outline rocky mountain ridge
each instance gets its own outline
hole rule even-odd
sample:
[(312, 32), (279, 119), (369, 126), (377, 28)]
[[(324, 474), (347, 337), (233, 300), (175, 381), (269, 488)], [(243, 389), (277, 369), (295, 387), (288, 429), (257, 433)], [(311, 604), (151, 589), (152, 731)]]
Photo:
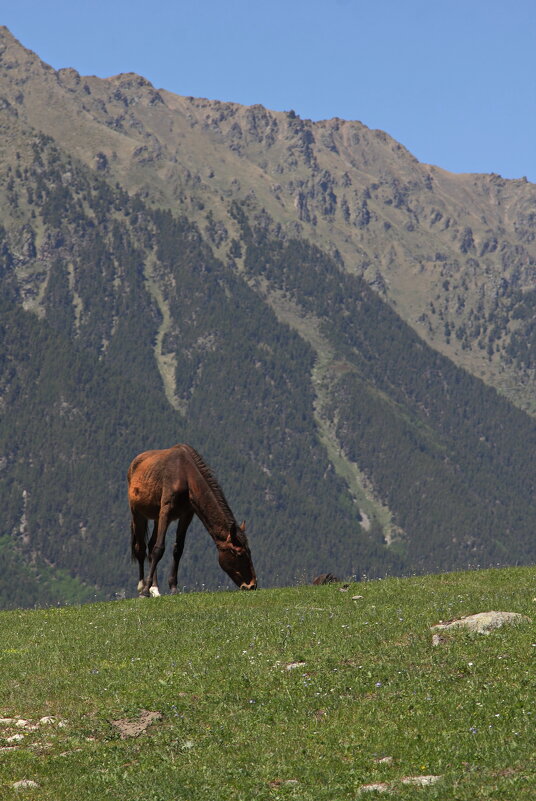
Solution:
[(219, 257), (231, 259), (236, 230), (228, 209), (232, 199), (247, 203), (252, 213), (265, 212), (289, 234), (302, 236), (340, 258), (347, 270), (363, 276), (428, 343), (496, 387), (522, 408), (534, 412), (535, 364), (526, 352), (518, 359), (525, 312), (514, 309), (536, 286), (536, 187), (525, 180), (506, 180), (497, 175), (455, 175), (417, 161), (406, 149), (382, 131), (369, 130), (364, 124), (336, 119), (318, 122), (300, 119), (294, 112), (271, 112), (259, 105), (252, 107), (180, 96), (153, 87), (145, 78), (127, 73), (110, 78), (82, 77), (72, 68), (53, 71), (3, 29), (1, 33), (2, 61), (1, 96), (19, 118), (52, 137), (72, 154), (111, 179), (163, 206), (185, 213), (201, 225)]

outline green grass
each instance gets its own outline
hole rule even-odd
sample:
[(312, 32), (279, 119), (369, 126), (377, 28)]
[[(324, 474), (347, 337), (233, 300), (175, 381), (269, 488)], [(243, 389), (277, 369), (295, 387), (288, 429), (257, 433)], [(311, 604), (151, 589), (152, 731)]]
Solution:
[[(362, 785), (386, 781), (393, 791), (387, 798), (533, 800), (536, 783), (535, 686), (536, 624), (502, 628), (488, 636), (458, 632), (441, 647), (432, 647), (429, 625), (458, 616), (493, 609), (536, 615), (536, 569), (522, 568), (360, 583), (341, 593), (339, 585), (238, 593), (195, 594), (41, 610), (4, 612), (0, 616), (0, 716), (37, 721), (44, 716), (55, 716), (57, 722), (32, 729), (0, 725), (0, 797), (63, 801), (130, 801), (286, 799), (337, 801), (378, 795), (359, 791)], [(122, 738), (114, 719), (137, 719), (145, 709), (162, 715), (139, 736)], [(434, 786), (418, 788), (401, 784), (404, 776), (441, 775)], [(14, 781), (33, 779), (40, 787), (14, 790)], [(7, 742), (18, 731), (24, 740)]]

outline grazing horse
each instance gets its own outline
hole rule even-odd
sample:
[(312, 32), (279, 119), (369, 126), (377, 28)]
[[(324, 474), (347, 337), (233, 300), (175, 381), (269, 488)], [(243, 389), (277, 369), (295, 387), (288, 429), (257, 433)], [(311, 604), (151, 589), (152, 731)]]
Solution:
[[(188, 444), (178, 444), (168, 449), (147, 451), (136, 456), (128, 469), (128, 495), (131, 513), (131, 556), (139, 562), (138, 590), (141, 596), (159, 595), (156, 573), (157, 565), (164, 553), (166, 532), (170, 523), (178, 519), (176, 539), (169, 579), (171, 594), (177, 593), (177, 573), (187, 530), (195, 512), (216, 544), (220, 566), (241, 589), (256, 589), (256, 576), (245, 531), (245, 522), (238, 526), (222, 491), (211, 471), (197, 452)], [(144, 574), (148, 520), (155, 521), (148, 547), (150, 567), (146, 580)]]

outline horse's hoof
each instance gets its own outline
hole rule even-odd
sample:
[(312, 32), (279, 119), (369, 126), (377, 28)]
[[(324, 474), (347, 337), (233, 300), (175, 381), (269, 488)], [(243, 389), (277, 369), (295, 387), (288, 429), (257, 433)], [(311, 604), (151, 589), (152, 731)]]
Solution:
[(149, 591), (149, 595), (152, 597), (160, 597), (160, 593), (158, 587), (152, 585)]
[(170, 586), (170, 593), (171, 595), (175, 595), (179, 593), (178, 592), (177, 586)]
[(150, 593), (149, 590), (144, 588), (139, 593), (138, 597), (141, 598), (148, 598), (150, 597)]

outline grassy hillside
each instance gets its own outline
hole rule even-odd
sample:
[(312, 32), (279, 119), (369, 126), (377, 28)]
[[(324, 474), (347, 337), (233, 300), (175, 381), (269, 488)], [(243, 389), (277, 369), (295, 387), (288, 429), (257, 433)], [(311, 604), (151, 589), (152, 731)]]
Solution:
[[(533, 664), (536, 648), (536, 623), (528, 622), (483, 636), (459, 632), (440, 647), (432, 647), (429, 625), (461, 615), (496, 609), (535, 616), (536, 569), (520, 568), (361, 583), (341, 591), (341, 585), (237, 593), (197, 594), (43, 610), (2, 612), (0, 716), (14, 721), (0, 721), (0, 795), (4, 799), (29, 797), (55, 801), (201, 799), (291, 799), (327, 801), (359, 798), (365, 785), (384, 783), (396, 799), (532, 799), (536, 775), (534, 720), (536, 713)], [(422, 789), (415, 783), (423, 776), (440, 777)], [(26, 779), (39, 786), (16, 790), (13, 785)]]

